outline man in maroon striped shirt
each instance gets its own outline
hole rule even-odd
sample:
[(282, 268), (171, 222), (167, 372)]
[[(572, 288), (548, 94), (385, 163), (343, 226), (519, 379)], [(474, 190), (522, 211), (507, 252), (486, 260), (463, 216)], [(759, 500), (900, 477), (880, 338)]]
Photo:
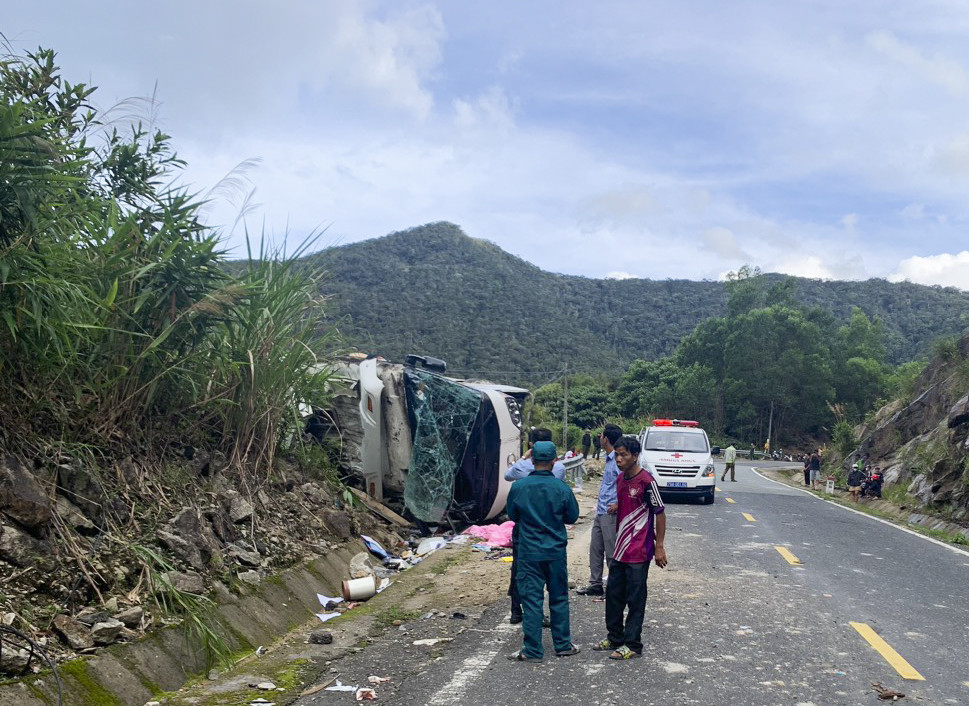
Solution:
[(596, 650), (611, 650), (610, 659), (622, 660), (640, 657), (643, 649), (641, 635), (647, 597), (647, 583), (649, 564), (653, 559), (661, 569), (668, 564), (664, 543), (666, 526), (665, 508), (657, 485), (651, 474), (639, 465), (640, 444), (637, 438), (623, 435), (614, 445), (616, 462), (621, 472), (618, 478), (617, 521), (617, 536), (614, 557), (610, 563), (606, 594), (606, 622), (608, 637), (595, 646)]

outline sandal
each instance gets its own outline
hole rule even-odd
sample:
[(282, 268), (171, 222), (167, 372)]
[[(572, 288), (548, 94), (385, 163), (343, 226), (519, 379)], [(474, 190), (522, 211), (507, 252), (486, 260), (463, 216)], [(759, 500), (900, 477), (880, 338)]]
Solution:
[(626, 646), (624, 644), (608, 656), (610, 659), (619, 660), (627, 660), (641, 657), (641, 654), (632, 650)]
[(529, 657), (525, 655), (522, 650), (520, 650), (512, 654), (508, 655), (507, 659), (513, 661), (533, 663), (542, 663), (544, 658), (538, 657)]
[(594, 651), (609, 651), (617, 649), (615, 645), (607, 638), (601, 641), (592, 647)]
[(572, 656), (577, 654), (581, 651), (579, 647), (573, 645), (572, 647), (566, 650), (556, 651), (555, 653), (557, 657), (561, 657)]

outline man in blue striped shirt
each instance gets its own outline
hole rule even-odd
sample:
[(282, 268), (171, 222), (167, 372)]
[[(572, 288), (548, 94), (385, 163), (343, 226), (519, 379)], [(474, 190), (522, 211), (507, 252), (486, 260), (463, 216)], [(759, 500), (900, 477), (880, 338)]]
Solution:
[(600, 596), (604, 595), (602, 574), (604, 563), (613, 558), (617, 530), (615, 508), (609, 509), (617, 503), (617, 480), (620, 472), (615, 459), (614, 445), (622, 435), (622, 429), (614, 424), (606, 424), (600, 439), (602, 449), (607, 453), (602, 480), (599, 491), (596, 513), (590, 540), (590, 579), (588, 585), (575, 592), (580, 595)]

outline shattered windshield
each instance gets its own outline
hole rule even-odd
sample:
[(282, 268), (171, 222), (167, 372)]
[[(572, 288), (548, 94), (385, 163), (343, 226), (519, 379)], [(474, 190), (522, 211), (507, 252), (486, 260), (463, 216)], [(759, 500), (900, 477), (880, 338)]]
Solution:
[(413, 435), (413, 447), (404, 490), (405, 505), (415, 517), (425, 522), (438, 523), (444, 519), (453, 497), (455, 478), (464, 457), (475, 420), (479, 413), (481, 402), (480, 393), (442, 377), (418, 370), (406, 369), (404, 375), (408, 409), (411, 416)]
[(690, 432), (668, 429), (650, 429), (647, 433), (644, 449), (656, 451), (673, 451), (695, 453), (704, 453), (708, 451), (708, 447), (706, 439), (702, 433)]

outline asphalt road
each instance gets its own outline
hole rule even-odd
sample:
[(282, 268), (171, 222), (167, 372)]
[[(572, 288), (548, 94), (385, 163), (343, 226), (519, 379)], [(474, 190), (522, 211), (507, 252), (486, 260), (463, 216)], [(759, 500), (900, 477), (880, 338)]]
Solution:
[[(392, 681), (377, 687), (381, 703), (486, 706), (498, 704), (720, 704), (818, 706), (881, 703), (872, 687), (873, 682), (906, 694), (904, 702), (969, 705), (969, 554), (761, 477), (748, 462), (740, 461), (736, 483), (721, 483), (715, 505), (668, 504), (668, 569), (651, 569), (642, 659), (614, 663), (590, 647), (604, 636), (604, 603), (586, 597), (572, 596), (573, 639), (583, 653), (569, 658), (555, 658), (548, 637), (544, 664), (513, 663), (504, 658), (520, 646), (519, 627), (507, 625), (507, 601), (495, 604), (474, 619), (452, 641), (429, 647), (413, 647), (411, 637), (392, 636), (342, 660), (334, 668), (346, 683), (365, 683), (368, 673), (390, 676)], [(573, 578), (583, 584), (589, 524), (580, 524), (570, 551)], [(352, 693), (321, 692), (298, 701), (303, 705), (351, 703)], [(862, 633), (882, 646), (878, 652)]]

